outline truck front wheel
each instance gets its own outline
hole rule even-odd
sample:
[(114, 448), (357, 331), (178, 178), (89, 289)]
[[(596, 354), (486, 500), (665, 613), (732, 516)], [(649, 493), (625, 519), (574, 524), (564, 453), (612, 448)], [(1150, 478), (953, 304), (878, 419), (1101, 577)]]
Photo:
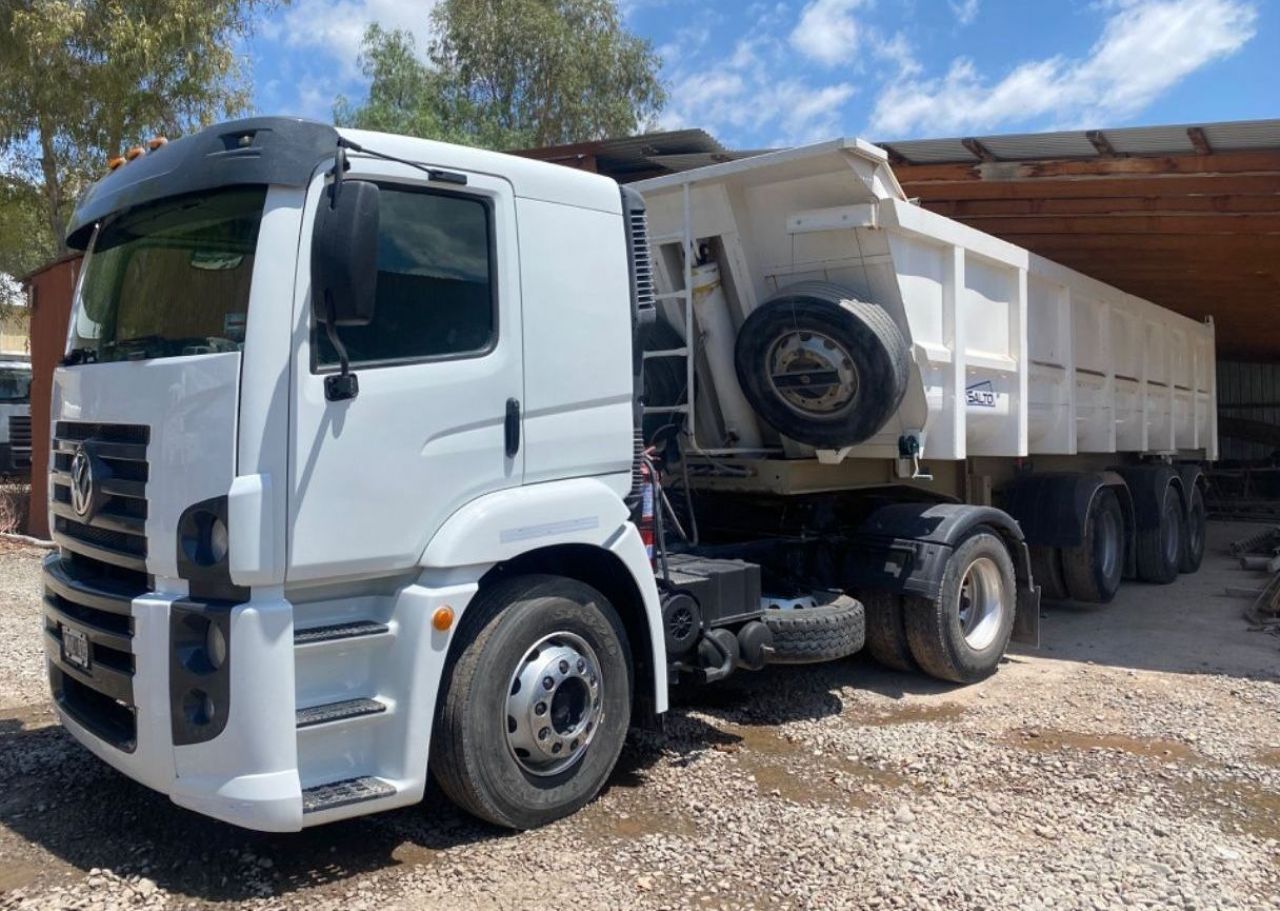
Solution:
[(632, 671), (626, 632), (614, 608), (597, 590), (575, 580), (552, 576), (526, 576), (502, 581), (481, 591), (466, 611), (458, 645), (446, 665), (431, 749), (431, 770), (445, 793), (464, 810), (496, 824), (522, 830), (541, 826), (575, 812), (598, 794), (614, 768), (630, 723)]
[(907, 598), (904, 606), (907, 636), (914, 659), (925, 672), (937, 678), (958, 683), (977, 682), (993, 673), (1004, 653), (1012, 632), (1016, 602), (1015, 573), (1011, 558), (1001, 538), (987, 527), (979, 527), (956, 547), (947, 563), (938, 597), (929, 599), (914, 596)]

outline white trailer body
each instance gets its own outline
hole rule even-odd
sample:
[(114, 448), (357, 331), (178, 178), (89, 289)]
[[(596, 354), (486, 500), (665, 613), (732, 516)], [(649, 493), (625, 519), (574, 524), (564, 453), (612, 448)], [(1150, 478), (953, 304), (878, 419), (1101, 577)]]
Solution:
[[(681, 292), (691, 283), (680, 250), (709, 244), (724, 276), (723, 303), (735, 328), (768, 296), (801, 281), (832, 282), (885, 308), (910, 344), (913, 367), (903, 404), (876, 435), (841, 451), (818, 453), (820, 460), (897, 458), (902, 434), (919, 434), (921, 460), (959, 460), (976, 456), (1013, 457), (1091, 453), (1177, 454), (1215, 459), (1217, 452), (1213, 324), (1197, 322), (914, 204), (906, 198), (881, 149), (860, 140), (840, 139), (636, 183), (646, 200), (664, 316), (684, 334), (691, 325), (705, 351), (733, 346), (734, 334), (710, 330), (696, 310), (690, 323)], [(711, 354), (694, 401), (696, 446), (718, 456), (759, 454), (723, 416), (740, 414), (742, 393), (732, 373), (715, 369)], [(768, 442), (785, 458), (812, 456), (814, 450), (763, 427)]]

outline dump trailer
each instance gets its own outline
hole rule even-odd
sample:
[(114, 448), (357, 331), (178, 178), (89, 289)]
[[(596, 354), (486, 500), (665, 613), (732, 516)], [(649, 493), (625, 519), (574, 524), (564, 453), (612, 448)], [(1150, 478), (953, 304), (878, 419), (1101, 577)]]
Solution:
[(1035, 639), (1034, 587), (1047, 599), (1108, 603), (1125, 577), (1162, 584), (1199, 567), (1206, 546), (1203, 462), (1217, 457), (1213, 322), (1197, 322), (920, 207), (905, 197), (882, 150), (859, 140), (835, 140), (636, 183), (646, 201), (659, 322), (645, 335), (647, 435), (653, 445), (677, 433), (679, 468), (699, 546), (746, 545), (778, 577), (804, 565), (807, 579), (856, 594), (866, 605), (869, 651), (884, 664), (963, 681), (991, 671), (1004, 643), (978, 660), (961, 641), (937, 641), (936, 632), (958, 611), (962, 629), (983, 629), (982, 604), (989, 602), (1001, 555), (969, 542), (978, 535), (1027, 544), (1029, 566), (1010, 550), (1020, 600), (1015, 619), (1026, 638)]
[[(1105, 599), (1117, 568), (1152, 579), (1164, 556), (1189, 569), (1199, 481), (1191, 459), (1212, 454), (1212, 335), (1200, 327), (907, 205), (880, 153), (858, 142), (829, 144), (632, 188), (580, 171), (470, 148), (280, 117), (226, 122), (125, 156), (80, 200), (66, 242), (85, 253), (65, 353), (53, 381), (49, 512), (57, 550), (44, 561), (44, 638), (52, 698), (66, 730), (106, 762), (182, 806), (253, 830), (288, 831), (420, 802), (430, 774), (459, 806), (496, 824), (527, 829), (575, 812), (606, 784), (630, 725), (658, 726), (673, 686), (703, 685), (767, 666), (843, 659), (869, 642), (880, 659), (965, 683), (992, 673), (1012, 636), (1035, 640), (1041, 587)], [(1039, 319), (1057, 320), (1058, 336), (1027, 345)]]

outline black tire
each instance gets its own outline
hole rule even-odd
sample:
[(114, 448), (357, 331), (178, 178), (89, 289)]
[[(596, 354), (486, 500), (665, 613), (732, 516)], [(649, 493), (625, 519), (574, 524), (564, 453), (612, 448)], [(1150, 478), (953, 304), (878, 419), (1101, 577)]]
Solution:
[(1085, 537), (1082, 545), (1061, 549), (1063, 579), (1071, 598), (1078, 601), (1094, 603), (1107, 603), (1113, 600), (1120, 586), (1124, 571), (1124, 555), (1125, 527), (1123, 511), (1118, 497), (1113, 489), (1103, 487), (1098, 490), (1091, 503), (1085, 521)]
[[(939, 596), (933, 600), (914, 596), (906, 599), (906, 630), (913, 657), (922, 670), (936, 678), (957, 683), (971, 683), (985, 678), (994, 672), (1004, 654), (1012, 632), (1016, 602), (1016, 579), (1012, 560), (1001, 538), (991, 530), (979, 527), (956, 547), (947, 563)], [(983, 626), (980, 640), (972, 643), (966, 639), (961, 617), (963, 587), (973, 569), (972, 585), (990, 586), (995, 590), (994, 604), (999, 606), (990, 615), (990, 626)]]
[(1031, 545), (1029, 549), (1034, 583), (1040, 586), (1043, 599), (1053, 601), (1065, 601), (1070, 597), (1063, 575), (1061, 550), (1055, 546)]
[(1152, 527), (1143, 528), (1140, 522), (1136, 537), (1136, 559), (1138, 578), (1144, 581), (1159, 584), (1168, 584), (1176, 580), (1182, 555), (1183, 507), (1178, 490), (1171, 482), (1163, 489), (1156, 524)]
[[(531, 575), (502, 581), (481, 591), (466, 611), (458, 641), (446, 665), (431, 746), (431, 770), (446, 795), (470, 814), (499, 825), (522, 830), (542, 826), (577, 811), (599, 793), (614, 768), (629, 726), (632, 697), (632, 667), (626, 632), (614, 609), (600, 593), (585, 584), (564, 577)], [(509, 745), (504, 718), (513, 675), (531, 648), (547, 636), (562, 631), (580, 638), (591, 648), (599, 664), (603, 711), (593, 736), (575, 764), (549, 775), (534, 774), (522, 765)]]
[(866, 620), (866, 646), (871, 656), (881, 665), (897, 671), (910, 672), (917, 669), (907, 637), (903, 599), (900, 595), (882, 591), (876, 591), (863, 594)]
[(880, 305), (856, 300), (840, 286), (819, 282), (802, 282), (782, 290), (754, 310), (740, 328), (735, 349), (735, 368), (745, 396), (763, 420), (780, 433), (799, 442), (822, 448), (836, 448), (859, 443), (876, 434), (897, 410), (907, 390), (910, 350), (896, 323)]
[(862, 648), (865, 640), (865, 624), (863, 605), (849, 596), (841, 596), (831, 603), (809, 608), (783, 609), (770, 609), (765, 612), (764, 621), (773, 636), (773, 653), (769, 658), (769, 664), (808, 664), (836, 660), (854, 654)]
[(1179, 566), (1179, 573), (1196, 573), (1201, 566), (1206, 551), (1207, 519), (1207, 511), (1203, 490), (1199, 485), (1193, 485), (1190, 494), (1190, 506), (1184, 517), (1182, 540), (1183, 544)]

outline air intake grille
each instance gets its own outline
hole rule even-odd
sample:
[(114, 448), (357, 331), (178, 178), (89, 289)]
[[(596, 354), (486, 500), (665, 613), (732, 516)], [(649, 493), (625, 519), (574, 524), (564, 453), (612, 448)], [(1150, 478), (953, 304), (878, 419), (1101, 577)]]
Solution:
[(637, 308), (642, 312), (652, 309), (655, 305), (653, 275), (653, 270), (648, 239), (647, 218), (645, 211), (630, 211), (629, 216), (629, 226), (634, 267), (634, 290)]

